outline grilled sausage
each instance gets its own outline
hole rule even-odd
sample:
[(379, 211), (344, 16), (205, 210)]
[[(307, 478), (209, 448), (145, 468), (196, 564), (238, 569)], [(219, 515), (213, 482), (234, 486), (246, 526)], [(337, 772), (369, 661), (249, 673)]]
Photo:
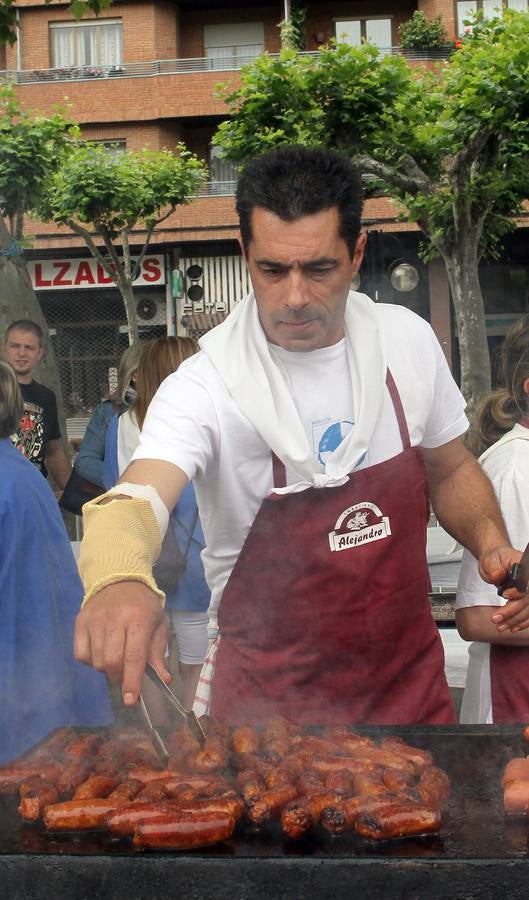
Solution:
[(133, 836), (135, 830), (138, 825), (155, 819), (159, 819), (167, 815), (172, 815), (174, 808), (170, 802), (158, 803), (160, 802), (135, 802), (110, 811), (105, 817), (104, 823), (107, 828), (113, 835), (121, 837)]
[(317, 825), (321, 814), (325, 808), (337, 804), (337, 795), (331, 791), (299, 798), (287, 804), (281, 813), (281, 827), (284, 833), (291, 839), (298, 840), (304, 836)]
[(58, 777), (57, 781), (57, 785), (60, 795), (64, 797), (71, 797), (77, 787), (85, 781), (92, 772), (93, 763), (91, 758), (75, 755), (72, 760), (68, 762)]
[(231, 745), (234, 752), (239, 753), (258, 753), (260, 744), (259, 737), (254, 728), (247, 726), (239, 726), (233, 730), (231, 737)]
[(402, 756), (412, 763), (416, 772), (420, 774), (428, 767), (433, 764), (433, 759), (432, 754), (428, 751), (410, 746), (403, 739), (398, 736), (392, 736), (381, 741), (380, 748), (386, 750), (393, 751)]
[(350, 795), (354, 793), (355, 785), (355, 779), (353, 774), (349, 771), (342, 769), (330, 773), (325, 780), (325, 789), (332, 790), (337, 793), (345, 795)]
[(39, 775), (44, 779), (53, 783), (59, 775), (61, 770), (59, 765), (53, 764), (39, 767), (37, 772), (33, 763), (12, 763), (0, 768), (0, 794), (10, 795), (14, 795), (18, 793), (21, 783), (32, 776)]
[(227, 766), (227, 756), (224, 744), (219, 738), (208, 738), (203, 749), (199, 750), (193, 751), (186, 756), (186, 764), (190, 771), (206, 774), (219, 771), (223, 769)]
[(376, 812), (372, 810), (360, 813), (355, 822), (354, 829), (360, 836), (375, 840), (383, 840), (399, 838), (407, 836), (431, 833), (439, 830), (441, 826), (441, 811), (425, 807), (399, 804), (387, 804), (387, 807)]
[(360, 814), (371, 810), (386, 809), (389, 804), (393, 804), (396, 800), (395, 795), (388, 793), (386, 795), (372, 796), (365, 797), (361, 796), (343, 797), (337, 802), (326, 807), (320, 815), (320, 823), (325, 830), (332, 834), (339, 834), (354, 828), (356, 820)]
[(284, 807), (297, 796), (297, 789), (292, 785), (287, 785), (274, 790), (266, 791), (254, 802), (248, 807), (247, 814), (250, 820), (255, 824), (260, 825), (272, 819), (279, 818)]
[(169, 781), (174, 779), (174, 772), (168, 769), (161, 769), (148, 766), (136, 766), (136, 765), (128, 769), (128, 778), (140, 781), (145, 784), (151, 781)]
[(128, 779), (120, 784), (119, 783), (109, 795), (107, 799), (113, 801), (115, 806), (121, 805), (134, 799), (144, 786), (142, 782), (134, 779)]
[(354, 777), (355, 794), (363, 796), (378, 796), (387, 794), (388, 790), (382, 778), (383, 773), (375, 772), (359, 772)]
[(56, 786), (39, 778), (30, 779), (22, 784), (20, 790), (20, 802), (18, 811), (22, 819), (26, 822), (35, 822), (40, 819), (46, 806), (57, 802), (59, 798), (59, 793)]
[(225, 840), (231, 836), (235, 827), (235, 818), (225, 813), (204, 813), (197, 815), (175, 811), (172, 815), (138, 825), (134, 833), (133, 844), (135, 848), (169, 849), (187, 849), (216, 843)]
[(407, 790), (414, 782), (415, 778), (408, 772), (403, 772), (400, 770), (392, 769), (390, 770), (385, 770), (382, 776), (382, 781), (386, 789), (391, 792), (396, 793)]
[(231, 798), (209, 798), (202, 800), (195, 800), (192, 804), (179, 807), (183, 812), (200, 813), (204, 812), (219, 813), (226, 813), (234, 817), (237, 822), (240, 819), (244, 811), (244, 806), (241, 800), (235, 797)]
[(112, 778), (101, 775), (93, 774), (85, 781), (78, 786), (75, 790), (72, 799), (91, 799), (107, 797), (110, 792), (116, 788), (119, 782), (116, 778)]
[(103, 827), (107, 814), (117, 807), (119, 802), (108, 797), (82, 800), (71, 800), (46, 806), (44, 813), (44, 822), (48, 831), (77, 831), (97, 829)]
[(418, 783), (414, 786), (413, 791), (418, 794), (422, 803), (426, 806), (436, 809), (441, 809), (444, 803), (450, 794), (451, 787), (448, 776), (439, 767), (431, 766), (424, 770)]
[(144, 785), (144, 786), (135, 797), (133, 803), (149, 802), (157, 802), (166, 800), (168, 796), (165, 786), (165, 782), (161, 781), (151, 781)]
[(522, 780), (510, 780), (504, 787), (503, 801), (505, 814), (524, 814), (529, 806), (529, 780), (524, 779)]
[(509, 781), (516, 780), (524, 780), (529, 779), (529, 758), (525, 757), (515, 757), (508, 762), (505, 768), (502, 780), (502, 785), (505, 786)]

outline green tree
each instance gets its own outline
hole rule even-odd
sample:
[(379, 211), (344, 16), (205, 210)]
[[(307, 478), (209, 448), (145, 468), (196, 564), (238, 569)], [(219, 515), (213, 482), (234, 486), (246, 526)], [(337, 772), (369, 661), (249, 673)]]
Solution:
[(301, 56), (287, 49), (277, 58), (262, 56), (243, 71), (241, 87), (226, 98), (233, 117), (221, 124), (215, 138), (229, 159), (241, 161), (278, 144), (296, 142), (334, 147), (348, 154), (358, 165), (370, 189), (387, 194), (400, 203), (404, 217), (417, 223), (426, 238), (425, 255), (439, 254), (444, 260), (454, 305), (460, 348), (463, 391), (472, 414), (476, 403), (490, 388), (490, 364), (486, 336), (483, 300), (477, 266), (485, 251), (497, 254), (502, 236), (513, 227), (512, 219), (529, 193), (527, 157), (529, 146), (529, 15), (507, 11), (501, 19), (477, 22), (459, 50), (433, 72), (409, 67), (400, 57), (380, 56), (374, 46), (331, 45), (315, 57)]
[[(37, 322), (47, 335), (47, 326), (28, 274), (22, 251), (25, 214), (40, 203), (47, 180), (60, 164), (71, 144), (78, 136), (78, 130), (61, 111), (49, 116), (39, 116), (21, 108), (11, 87), (2, 87), (0, 91), (0, 344), (3, 340), (7, 326), (16, 319), (27, 318)], [(39, 364), (38, 378), (56, 392), (62, 424), (62, 433), (66, 435), (60, 384), (52, 345), (48, 336), (46, 358)]]
[[(205, 177), (204, 164), (180, 144), (174, 153), (168, 150), (113, 153), (100, 144), (80, 142), (64, 160), (48, 181), (46, 195), (35, 209), (41, 219), (66, 225), (84, 240), (88, 248), (114, 282), (124, 301), (131, 343), (139, 338), (133, 288), (155, 228), (175, 211), (176, 207), (187, 202)], [(131, 254), (131, 243), (137, 245), (141, 232), (141, 247), (137, 256)]]

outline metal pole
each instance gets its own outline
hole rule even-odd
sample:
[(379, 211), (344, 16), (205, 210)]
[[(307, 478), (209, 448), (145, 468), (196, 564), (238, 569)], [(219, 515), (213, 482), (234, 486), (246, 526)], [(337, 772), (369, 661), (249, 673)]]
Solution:
[(284, 0), (284, 19), (285, 23), (288, 23), (290, 16), (290, 0)]

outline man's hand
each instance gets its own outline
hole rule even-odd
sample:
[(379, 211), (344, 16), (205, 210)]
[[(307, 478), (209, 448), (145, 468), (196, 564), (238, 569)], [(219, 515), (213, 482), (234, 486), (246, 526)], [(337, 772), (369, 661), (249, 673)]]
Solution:
[[(503, 595), (509, 602), (492, 616), (492, 621), (500, 634), (508, 629), (513, 633), (529, 627), (529, 592), (522, 594), (515, 588), (508, 588)], [(505, 545), (489, 553), (479, 560), (479, 573), (484, 580), (499, 587), (507, 580), (512, 566), (520, 560), (523, 553)]]
[(168, 640), (168, 630), (167, 621), (158, 597), (142, 582), (128, 581), (110, 585), (100, 591), (88, 601), (78, 615), (76, 624), (74, 648), (75, 655), (78, 660), (106, 673), (113, 680), (121, 680), (124, 705), (133, 705), (137, 701), (147, 660), (152, 664), (167, 683), (171, 681), (171, 676), (165, 665), (165, 653)]

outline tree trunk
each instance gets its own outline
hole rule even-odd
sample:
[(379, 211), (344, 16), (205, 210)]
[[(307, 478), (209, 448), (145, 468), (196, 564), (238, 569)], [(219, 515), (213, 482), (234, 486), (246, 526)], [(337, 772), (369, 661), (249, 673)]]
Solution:
[[(5, 256), (0, 254), (0, 340), (3, 345), (7, 327), (14, 321), (20, 319), (30, 319), (41, 326), (46, 337), (46, 355), (36, 368), (34, 373), (37, 380), (52, 389), (56, 395), (61, 433), (66, 454), (71, 458), (71, 449), (67, 440), (66, 424), (61, 387), (53, 347), (49, 336), (47, 324), (42, 313), (40, 305), (32, 286), (23, 256)], [(5, 248), (11, 243), (11, 236), (2, 218), (0, 216), (0, 250)]]
[(122, 296), (126, 313), (129, 337), (129, 343), (132, 344), (139, 340), (139, 332), (134, 295), (132, 284), (119, 280), (117, 286)]
[(491, 389), (491, 378), (490, 359), (486, 335), (485, 312), (484, 303), (479, 280), (477, 254), (472, 240), (462, 235), (452, 252), (443, 255), (451, 290), (455, 313), (460, 352), (461, 368), (461, 391), (467, 402), (467, 414), (472, 424), (474, 420), (477, 404)]

